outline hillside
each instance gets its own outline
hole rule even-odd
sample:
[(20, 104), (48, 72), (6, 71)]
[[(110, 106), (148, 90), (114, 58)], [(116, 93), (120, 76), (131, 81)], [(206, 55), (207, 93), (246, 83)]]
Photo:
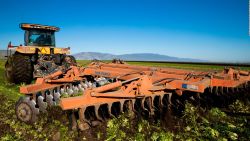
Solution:
[(139, 53), (129, 54), (115, 55), (106, 53), (88, 52), (80, 52), (82, 53), (73, 54), (76, 58), (78, 60), (91, 60), (95, 59), (100, 60), (111, 60), (115, 58), (124, 60), (137, 61), (171, 61), (188, 62), (204, 62), (205, 60), (194, 59), (190, 58), (181, 58), (164, 55), (149, 53)]
[(115, 58), (117, 58), (117, 56), (112, 54), (105, 53), (89, 52), (80, 52), (82, 53), (73, 54), (74, 57), (78, 60), (91, 60), (95, 59), (100, 60), (111, 60)]
[[(128, 54), (116, 55), (107, 53), (89, 52), (79, 52), (81, 53), (73, 54), (77, 60), (95, 60), (93, 59), (102, 60), (111, 60), (115, 58), (129, 61), (167, 61), (192, 62), (205, 62), (205, 60), (194, 59), (186, 58), (181, 58), (164, 55), (149, 53), (140, 53)], [(0, 50), (0, 59), (4, 59), (6, 55), (6, 50)]]

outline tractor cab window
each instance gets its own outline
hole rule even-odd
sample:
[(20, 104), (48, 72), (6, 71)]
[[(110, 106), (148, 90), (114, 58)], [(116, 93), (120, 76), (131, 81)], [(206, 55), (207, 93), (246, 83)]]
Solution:
[(32, 46), (55, 46), (55, 41), (54, 32), (49, 31), (37, 30), (32, 30), (28, 31), (28, 39), (26, 40), (27, 44), (27, 45)]

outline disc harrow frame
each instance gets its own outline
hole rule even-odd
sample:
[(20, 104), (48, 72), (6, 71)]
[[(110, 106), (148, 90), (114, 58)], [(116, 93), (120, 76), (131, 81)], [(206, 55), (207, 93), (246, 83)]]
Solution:
[[(168, 68), (157, 68), (136, 66), (124, 64), (110, 63), (94, 62), (86, 67), (82, 67), (72, 66), (66, 70), (60, 70), (43, 78), (38, 78), (34, 84), (20, 87), (20, 92), (26, 96), (22, 102), (17, 102), (16, 109), (17, 117), (22, 121), (29, 123), (35, 122), (36, 117), (29, 120), (24, 120), (20, 117), (25, 109), (23, 105), (32, 105), (30, 115), (36, 116), (41, 112), (46, 112), (46, 108), (49, 106), (59, 105), (64, 110), (72, 110), (71, 118), (75, 129), (77, 127), (83, 131), (102, 122), (111, 117), (116, 117), (121, 113), (127, 113), (130, 117), (134, 118), (136, 114), (141, 113), (147, 117), (156, 117), (161, 113), (164, 108), (173, 112), (182, 113), (183, 101), (187, 99), (199, 105), (206, 105), (213, 96), (225, 103), (229, 102), (228, 98), (233, 97), (235, 93), (245, 90), (249, 92), (250, 82), (250, 73), (246, 71), (238, 70), (231, 68), (226, 68), (221, 72), (207, 71), (207, 72), (183, 70)], [(80, 121), (76, 122), (77, 118), (74, 116), (77, 112)]]

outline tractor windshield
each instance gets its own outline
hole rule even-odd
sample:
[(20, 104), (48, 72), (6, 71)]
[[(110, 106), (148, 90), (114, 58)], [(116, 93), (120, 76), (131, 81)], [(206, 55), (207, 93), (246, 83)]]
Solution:
[(55, 46), (55, 38), (54, 33), (53, 31), (37, 30), (30, 30), (29, 29), (28, 34), (26, 37), (28, 36), (28, 39), (26, 41), (27, 45), (30, 46)]

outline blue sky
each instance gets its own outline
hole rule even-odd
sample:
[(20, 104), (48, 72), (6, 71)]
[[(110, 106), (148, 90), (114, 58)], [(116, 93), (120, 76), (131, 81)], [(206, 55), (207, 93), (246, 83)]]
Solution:
[(237, 62), (250, 62), (250, 38), (248, 34), (248, 0), (150, 0), (66, 0), (0, 0), (0, 49), (4, 49), (11, 40), (13, 44), (17, 44), (23, 43), (23, 31), (19, 29), (18, 24), (23, 22), (55, 25), (61, 27), (61, 31), (56, 34), (57, 38), (57, 46), (62, 47), (72, 47), (72, 54), (83, 51), (88, 52), (99, 52), (117, 54), (140, 53), (155, 53), (177, 57), (201, 59), (212, 61)]

